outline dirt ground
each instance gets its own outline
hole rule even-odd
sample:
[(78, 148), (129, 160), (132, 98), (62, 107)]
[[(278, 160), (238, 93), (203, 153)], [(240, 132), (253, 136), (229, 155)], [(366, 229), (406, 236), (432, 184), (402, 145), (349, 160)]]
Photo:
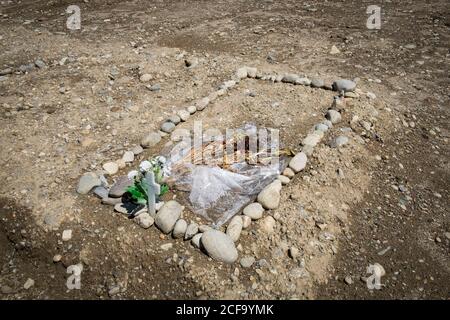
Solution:
[[(366, 9), (372, 1), (234, 1), (141, 1), (85, 1), (77, 4), (81, 10), (81, 30), (69, 30), (66, 26), (68, 1), (25, 1), (0, 1), (0, 70), (12, 70), (0, 75), (0, 180), (0, 298), (5, 299), (444, 299), (450, 299), (449, 130), (450, 7), (448, 1), (383, 1), (381, 30), (368, 30)], [(342, 122), (331, 130), (312, 156), (307, 168), (282, 189), (280, 208), (268, 212), (276, 219), (275, 233), (264, 233), (258, 221), (241, 234), (239, 256), (253, 256), (257, 261), (251, 268), (217, 263), (185, 242), (161, 234), (155, 227), (145, 230), (117, 213), (94, 196), (76, 194), (77, 181), (84, 172), (99, 170), (104, 162), (116, 159), (139, 142), (144, 133), (157, 129), (161, 121), (181, 107), (190, 105), (197, 99), (209, 94), (244, 64), (271, 73), (293, 72), (323, 79), (328, 84), (339, 78), (355, 79), (361, 91), (375, 93), (375, 100), (364, 95), (346, 101)], [(247, 79), (201, 113), (193, 115), (182, 127), (189, 128), (194, 120), (202, 121), (204, 128), (236, 128), (247, 122), (280, 129), (281, 141), (294, 150), (331, 105), (333, 91)], [(368, 290), (366, 283), (368, 265), (378, 263), (385, 269), (381, 290)], [(82, 263), (81, 290), (67, 290), (67, 266)], [(341, 133), (351, 138), (344, 148), (330, 148), (326, 143)], [(139, 161), (159, 153), (169, 142), (165, 140), (137, 157)], [(65, 229), (73, 230), (73, 239), (64, 243), (60, 236)], [(198, 66), (186, 68), (185, 59), (198, 59)], [(148, 84), (139, 81), (142, 74), (153, 75)], [(294, 246), (300, 254), (294, 259), (287, 253)], [(160, 84), (160, 91), (148, 91), (148, 85)], [(34, 285), (25, 290), (26, 279), (33, 279)], [(46, 64), (42, 67), (33, 66), (37, 58)], [(136, 164), (121, 170), (121, 175), (135, 168)], [(190, 220), (201, 221), (198, 217), (185, 213)], [(174, 244), (168, 251), (160, 247), (168, 243)], [(61, 255), (61, 261), (54, 262), (54, 255)], [(360, 122), (371, 123), (369, 131)], [(331, 54), (332, 45), (341, 52)]]

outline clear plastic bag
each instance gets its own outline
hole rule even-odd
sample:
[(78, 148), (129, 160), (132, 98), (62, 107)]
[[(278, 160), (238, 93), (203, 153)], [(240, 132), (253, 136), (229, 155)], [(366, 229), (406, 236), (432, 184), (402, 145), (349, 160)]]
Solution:
[[(260, 163), (254, 164), (250, 164), (245, 161), (230, 164), (226, 169), (215, 165), (211, 165), (184, 163), (180, 161), (192, 148), (187, 148), (179, 153), (180, 157), (172, 157), (168, 163), (167, 170), (169, 174), (169, 179), (167, 180), (171, 187), (179, 191), (184, 191), (182, 195), (186, 203), (194, 213), (201, 215), (212, 222), (214, 226), (220, 226), (225, 223), (232, 217), (240, 211), (244, 206), (253, 201), (262, 189), (276, 179), (286, 165), (285, 157), (277, 158), (277, 161), (269, 161), (265, 164)], [(178, 168), (175, 170), (170, 170), (174, 167)]]

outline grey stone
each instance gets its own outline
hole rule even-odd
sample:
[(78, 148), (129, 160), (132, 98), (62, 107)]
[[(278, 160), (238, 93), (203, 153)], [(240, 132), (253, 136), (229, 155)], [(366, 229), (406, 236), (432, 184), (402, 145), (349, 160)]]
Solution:
[(141, 154), (143, 151), (143, 147), (139, 145), (137, 146), (135, 146), (132, 150), (132, 151), (135, 156)]
[(117, 179), (117, 180), (113, 185), (109, 191), (109, 197), (116, 198), (122, 197), (123, 195), (126, 191), (126, 189), (134, 184), (134, 181), (126, 176), (122, 176)]
[(320, 79), (315, 78), (313, 79), (312, 79), (311, 83), (311, 87), (316, 88), (322, 88), (324, 85), (324, 81)]
[(187, 110), (191, 115), (195, 113), (197, 110), (198, 109), (194, 106), (189, 106), (187, 109)]
[(179, 219), (182, 212), (182, 208), (180, 204), (174, 200), (169, 200), (171, 201), (166, 202), (156, 215), (155, 223), (158, 228), (163, 232), (167, 234), (171, 232), (173, 229), (177, 220)]
[(173, 237), (176, 238), (181, 238), (185, 235), (187, 227), (187, 222), (183, 219), (179, 219), (175, 224), (172, 234)]
[(201, 243), (203, 247), (210, 257), (218, 261), (230, 264), (235, 262), (238, 257), (238, 253), (235, 246), (234, 241), (228, 236), (222, 232), (217, 230), (209, 230), (204, 233), (201, 238)]
[(329, 110), (328, 110), (325, 116), (327, 120), (331, 121), (332, 124), (335, 124), (340, 122), (342, 118), (340, 113), (338, 111), (331, 109)]
[(338, 136), (330, 142), (330, 147), (335, 148), (337, 148), (343, 146), (348, 143), (349, 140), (348, 137), (344, 136)]
[(257, 197), (257, 201), (266, 209), (275, 209), (279, 206), (280, 200), (280, 193), (282, 185), (280, 181), (276, 180), (270, 184), (263, 189), (259, 194)]
[(346, 92), (350, 91), (354, 91), (356, 87), (356, 83), (350, 80), (346, 79), (341, 79), (334, 81), (332, 85), (333, 89), (334, 90), (339, 92), (343, 91)]
[(306, 167), (307, 161), (307, 157), (305, 153), (303, 152), (301, 152), (297, 154), (290, 160), (289, 165), (289, 167), (296, 173), (300, 172), (301, 171)]
[(205, 97), (206, 98), (203, 98), (196, 102), (196, 109), (197, 111), (201, 111), (204, 110), (209, 103), (209, 98)]
[(192, 245), (196, 248), (199, 249), (200, 247), (201, 237), (202, 239), (203, 233), (199, 233), (194, 236), (193, 237), (191, 240)]
[(155, 132), (151, 132), (142, 138), (141, 142), (141, 146), (144, 148), (147, 148), (152, 147), (159, 143), (161, 141), (161, 137), (159, 133)]
[(316, 124), (314, 128), (319, 131), (325, 132), (329, 130), (329, 128), (326, 124), (322, 123), (318, 123), (320, 124)]
[(164, 122), (161, 126), (161, 131), (165, 132), (166, 133), (171, 133), (175, 128), (175, 124), (172, 122)]
[(296, 84), (296, 82), (301, 78), (298, 75), (294, 74), (285, 74), (287, 75), (283, 75), (283, 77), (281, 81), (285, 83), (289, 83)]
[(107, 198), (109, 193), (109, 190), (102, 186), (98, 186), (93, 189), (94, 194), (98, 196), (100, 199)]
[(186, 110), (179, 110), (177, 113), (178, 116), (180, 117), (181, 121), (186, 121), (188, 120), (190, 116), (190, 112), (189, 112)]
[(156, 92), (161, 90), (161, 85), (159, 84), (153, 84), (155, 85), (147, 86), (147, 89), (153, 92)]
[(241, 217), (242, 216), (234, 216), (231, 220), (227, 227), (226, 232), (227, 235), (235, 242), (237, 242), (239, 238), (242, 231), (243, 225), (243, 221)]
[(171, 115), (168, 119), (168, 121), (169, 121), (176, 125), (177, 124), (181, 122), (181, 118), (178, 115), (174, 114), (175, 115)]
[(101, 181), (100, 179), (95, 173), (91, 172), (86, 172), (80, 179), (78, 184), (77, 191), (80, 194), (86, 194), (93, 188), (101, 185)]
[(37, 59), (35, 62), (36, 67), (40, 68), (40, 69), (45, 67), (46, 65), (41, 59)]
[(143, 212), (136, 217), (134, 219), (135, 222), (140, 226), (145, 229), (149, 228), (153, 225), (154, 221), (154, 218), (150, 216), (147, 212)]
[(246, 206), (243, 211), (243, 214), (249, 217), (253, 220), (257, 220), (263, 217), (264, 209), (260, 203), (256, 202), (254, 203), (252, 203)]
[(184, 238), (184, 240), (188, 240), (192, 238), (194, 235), (198, 233), (199, 229), (198, 225), (196, 223), (192, 223), (187, 227), (186, 232)]
[(246, 256), (240, 259), (240, 265), (244, 268), (248, 268), (252, 266), (255, 262), (255, 258), (251, 256)]
[(127, 151), (123, 154), (122, 159), (125, 163), (129, 163), (134, 161), (134, 153), (131, 151)]

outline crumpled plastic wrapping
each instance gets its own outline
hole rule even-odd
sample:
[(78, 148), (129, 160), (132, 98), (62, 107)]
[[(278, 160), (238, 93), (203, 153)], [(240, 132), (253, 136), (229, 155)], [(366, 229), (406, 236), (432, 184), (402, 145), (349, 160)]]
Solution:
[[(250, 164), (245, 161), (231, 164), (225, 169), (215, 165), (211, 166), (201, 164), (183, 163), (180, 171), (179, 161), (191, 148), (187, 148), (180, 153), (180, 157), (172, 157), (167, 164), (167, 169), (169, 173), (169, 177), (168, 181), (171, 187), (179, 191), (184, 191), (183, 197), (187, 200), (187, 204), (193, 212), (202, 216), (211, 221), (214, 226), (218, 227), (225, 223), (242, 209), (244, 206), (253, 201), (262, 189), (276, 179), (286, 165), (286, 158), (280, 157), (276, 162), (264, 164), (259, 163), (255, 164)], [(177, 163), (178, 170), (171, 172), (171, 167)], [(245, 128), (249, 128), (248, 124)]]

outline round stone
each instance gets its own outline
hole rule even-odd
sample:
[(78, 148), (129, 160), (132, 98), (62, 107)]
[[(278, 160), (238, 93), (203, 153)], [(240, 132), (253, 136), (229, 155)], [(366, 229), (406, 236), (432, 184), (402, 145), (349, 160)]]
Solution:
[(155, 219), (148, 214), (150, 213), (144, 212), (142, 213), (141, 213), (136, 217), (134, 219), (135, 222), (140, 226), (145, 229), (146, 229), (150, 228), (153, 224)]
[(151, 132), (142, 138), (141, 142), (141, 146), (144, 148), (147, 148), (152, 147), (159, 143), (161, 141), (161, 137), (159, 133), (155, 132)]
[(256, 202), (248, 205), (244, 208), (243, 213), (244, 215), (249, 217), (253, 220), (257, 220), (263, 217), (264, 209), (260, 203)]
[(201, 238), (201, 244), (209, 256), (214, 259), (218, 261), (230, 264), (235, 262), (238, 257), (238, 253), (235, 246), (234, 241), (227, 235), (220, 231), (216, 230), (209, 230), (204, 233)]
[(325, 117), (333, 124), (339, 123), (340, 122), (342, 118), (340, 113), (338, 111), (331, 109), (329, 110), (328, 110)]
[(277, 179), (281, 181), (282, 185), (285, 185), (289, 183), (290, 181), (291, 180), (287, 177), (283, 175), (279, 175)]
[(347, 144), (349, 140), (348, 137), (344, 136), (339, 136), (337, 137), (331, 141), (330, 146), (333, 148), (338, 148)]
[(280, 180), (275, 180), (270, 184), (263, 189), (259, 194), (257, 198), (258, 202), (266, 209), (275, 209), (279, 206), (280, 200), (280, 193), (282, 185)]
[(198, 249), (200, 248), (200, 244), (203, 233), (200, 233), (196, 234), (196, 235), (192, 237), (191, 242), (191, 243), (194, 247)]
[(188, 120), (190, 116), (190, 112), (189, 112), (186, 110), (179, 110), (177, 113), (178, 116), (180, 117), (181, 121), (186, 121)]
[(173, 230), (172, 236), (175, 238), (181, 238), (185, 235), (187, 227), (187, 222), (183, 219), (179, 219), (176, 223)]
[(334, 90), (339, 92), (343, 91), (346, 92), (350, 91), (354, 91), (356, 87), (356, 83), (350, 80), (346, 79), (341, 79), (334, 81), (332, 85), (333, 89)]
[(282, 174), (285, 176), (289, 178), (293, 178), (295, 176), (295, 172), (290, 168), (288, 167), (284, 169)]
[(181, 122), (181, 118), (177, 115), (172, 115), (168, 118), (168, 122), (169, 121), (176, 125), (177, 124)]
[(189, 106), (187, 109), (187, 110), (190, 114), (194, 114), (197, 110), (198, 109), (194, 106)]
[(316, 88), (322, 88), (324, 85), (324, 81), (320, 79), (314, 78), (313, 78), (311, 82), (311, 87)]
[(208, 97), (207, 97), (200, 99), (196, 104), (196, 109), (197, 111), (201, 111), (204, 110), (209, 103), (210, 102)]
[(272, 216), (268, 216), (261, 220), (261, 229), (266, 233), (270, 234), (274, 232), (274, 228), (276, 223), (275, 219)]
[(249, 216), (245, 215), (242, 215), (242, 223), (243, 221), (242, 227), (243, 229), (247, 229), (251, 224), (251, 220), (252, 220)]
[(182, 206), (177, 202), (173, 200), (166, 202), (158, 212), (156, 216), (155, 223), (158, 228), (163, 232), (167, 234), (172, 231), (177, 221), (180, 217), (182, 212)]
[(161, 131), (165, 132), (166, 133), (171, 133), (175, 128), (175, 124), (172, 122), (164, 122), (161, 126)]
[(290, 160), (289, 165), (289, 167), (296, 173), (300, 172), (301, 171), (306, 167), (307, 161), (307, 157), (305, 153), (303, 152), (301, 152), (297, 154)]

